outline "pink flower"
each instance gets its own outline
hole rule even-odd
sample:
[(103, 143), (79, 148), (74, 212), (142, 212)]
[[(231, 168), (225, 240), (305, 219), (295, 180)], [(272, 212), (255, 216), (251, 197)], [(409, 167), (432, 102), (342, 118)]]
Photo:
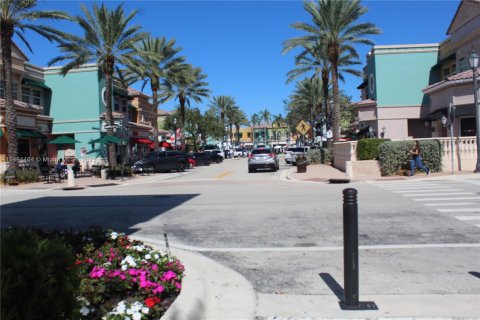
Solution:
[(175, 282), (175, 287), (180, 290), (181, 288), (181, 283), (179, 282)]
[(163, 286), (161, 284), (157, 284), (156, 288), (153, 291), (152, 289), (152, 293), (159, 294), (161, 294), (164, 290)]
[(94, 267), (90, 273), (90, 278), (102, 278), (105, 273), (105, 269), (100, 267), (94, 266)]
[(99, 252), (98, 255), (101, 259), (103, 257), (103, 253)]
[(153, 270), (157, 272), (159, 269), (157, 265), (155, 264), (154, 264), (151, 266), (152, 270)]
[(165, 272), (161, 278), (161, 281), (168, 281), (172, 279), (175, 279), (176, 278), (176, 274), (172, 271), (170, 270), (166, 272)]

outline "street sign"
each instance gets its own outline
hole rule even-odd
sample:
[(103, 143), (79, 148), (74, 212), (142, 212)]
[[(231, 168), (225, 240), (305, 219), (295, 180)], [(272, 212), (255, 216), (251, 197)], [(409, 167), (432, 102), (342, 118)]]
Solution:
[(310, 125), (306, 122), (303, 120), (301, 120), (296, 127), (296, 129), (300, 134), (305, 135), (310, 129)]

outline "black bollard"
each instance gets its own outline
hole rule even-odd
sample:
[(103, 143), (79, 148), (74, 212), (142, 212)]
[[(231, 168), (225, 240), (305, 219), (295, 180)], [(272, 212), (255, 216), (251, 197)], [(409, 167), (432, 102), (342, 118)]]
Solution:
[(358, 216), (357, 193), (357, 189), (349, 188), (343, 190), (344, 199), (343, 206), (343, 226), (344, 248), (344, 301), (340, 302), (341, 308), (347, 310), (379, 310), (375, 303), (371, 301), (365, 302), (359, 302), (359, 267), (358, 244)]
[(358, 248), (358, 217), (357, 194), (357, 189), (349, 188), (343, 190), (344, 199), (343, 208), (343, 224), (344, 246), (344, 304), (346, 308), (358, 308), (359, 304), (359, 289)]

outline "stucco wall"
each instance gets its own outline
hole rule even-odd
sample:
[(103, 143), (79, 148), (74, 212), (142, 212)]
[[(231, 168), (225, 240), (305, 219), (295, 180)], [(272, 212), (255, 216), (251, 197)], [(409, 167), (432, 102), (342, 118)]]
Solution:
[(376, 59), (376, 70), (377, 104), (380, 106), (420, 106), (428, 100), (424, 99), (424, 95), (421, 90), (429, 84), (430, 74), (431, 67), (437, 63), (437, 51), (432, 52), (418, 52), (382, 54), (377, 54)]

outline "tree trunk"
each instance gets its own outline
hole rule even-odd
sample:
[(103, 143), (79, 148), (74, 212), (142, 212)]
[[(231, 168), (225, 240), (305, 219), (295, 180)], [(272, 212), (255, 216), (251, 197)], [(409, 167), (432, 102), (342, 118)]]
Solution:
[(328, 69), (324, 68), (323, 70), (322, 68), (322, 80), (323, 90), (325, 109), (325, 117), (327, 118), (330, 113), (329, 103), (328, 98), (329, 95), (328, 90), (329, 78), (328, 73)]
[(333, 123), (332, 127), (333, 135), (333, 142), (338, 142), (340, 137), (340, 113), (339, 98), (338, 75), (338, 60), (332, 59), (335, 61), (331, 61), (332, 72), (333, 94), (333, 99), (334, 103), (333, 108)]
[(153, 112), (154, 111), (152, 122), (153, 132), (155, 138), (154, 143), (154, 149), (155, 151), (159, 149), (158, 132), (158, 93), (157, 95), (158, 86), (155, 85), (151, 85), (152, 95)]
[[(183, 95), (179, 95), (180, 111), (181, 121), (181, 125), (180, 125), (182, 134), (184, 132), (185, 120), (185, 104), (186, 100), (184, 96)], [(186, 144), (182, 144), (182, 150), (184, 149), (185, 145)], [(184, 134), (180, 140), (183, 141), (184, 137)]]
[[(106, 95), (105, 100), (106, 104), (105, 109), (105, 115), (106, 113), (105, 121), (107, 125), (107, 135), (114, 136), (113, 125), (114, 125), (112, 107), (112, 89), (113, 81), (111, 72), (105, 72), (106, 84)], [(116, 159), (115, 144), (108, 144), (108, 161), (110, 168), (116, 166)]]
[(13, 96), (12, 73), (12, 61), (11, 52), (13, 31), (13, 27), (4, 23), (0, 26), (2, 55), (2, 73), (4, 77), (5, 85), (5, 101), (6, 113), (5, 122), (7, 129), (8, 153), (9, 168), (16, 168), (18, 163), (18, 142), (16, 134), (16, 129), (17, 119)]

